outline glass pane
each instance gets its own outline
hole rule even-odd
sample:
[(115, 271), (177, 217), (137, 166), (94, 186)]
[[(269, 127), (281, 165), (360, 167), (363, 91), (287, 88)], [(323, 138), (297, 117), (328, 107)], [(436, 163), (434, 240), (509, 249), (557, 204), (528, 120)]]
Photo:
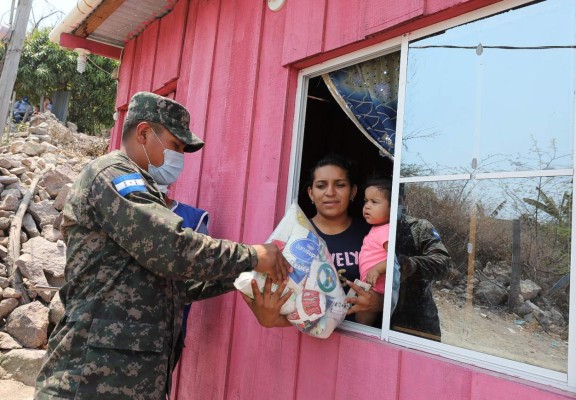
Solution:
[[(429, 245), (434, 242), (417, 221), (409, 219), (416, 248), (427, 257), (411, 258), (415, 275), (406, 278), (401, 285), (399, 304), (391, 320), (392, 329), (419, 335), (419, 326), (426, 332), (426, 322), (432, 321), (437, 306), (439, 316), (442, 342), (456, 346), (563, 372), (567, 372), (567, 353), (569, 302), (568, 276), (570, 271), (572, 182), (568, 177), (504, 179), (405, 184), (405, 214), (431, 221), (451, 257), (449, 270), (443, 278), (426, 273), (434, 270), (435, 249)], [(420, 314), (409, 314), (418, 307), (402, 308), (402, 301), (409, 303), (414, 296), (420, 296)], [(401, 220), (398, 225), (396, 252), (401, 254), (402, 248)], [(426, 306), (427, 290), (430, 286), (434, 304)], [(421, 315), (421, 321), (414, 321), (413, 315)]]
[(401, 176), (436, 175), (476, 172), (520, 171), (571, 168), (574, 127), (575, 14), (576, 4), (573, 0), (550, 0), (500, 14), (450, 29), (440, 34), (413, 42), (409, 46)]

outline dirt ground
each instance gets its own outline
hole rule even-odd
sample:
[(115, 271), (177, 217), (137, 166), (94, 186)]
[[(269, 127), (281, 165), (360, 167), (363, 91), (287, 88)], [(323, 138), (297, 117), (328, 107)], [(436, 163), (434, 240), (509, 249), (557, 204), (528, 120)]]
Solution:
[(463, 300), (459, 300), (454, 294), (436, 291), (434, 297), (439, 310), (442, 333), (442, 342), (456, 346), (481, 352), (562, 372), (566, 372), (567, 368), (568, 342), (555, 334), (545, 332), (536, 321), (529, 323), (524, 322), (516, 315), (504, 312), (498, 313), (477, 306), (467, 307)]
[(32, 400), (33, 398), (34, 388), (23, 384), (19, 382), (11, 380), (0, 380), (0, 399), (5, 400)]

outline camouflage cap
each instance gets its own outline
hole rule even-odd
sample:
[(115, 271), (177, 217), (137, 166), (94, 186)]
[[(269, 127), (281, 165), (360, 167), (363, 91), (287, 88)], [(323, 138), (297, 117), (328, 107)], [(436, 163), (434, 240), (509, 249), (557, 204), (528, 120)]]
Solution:
[(204, 142), (189, 130), (190, 116), (188, 111), (184, 106), (173, 100), (150, 92), (139, 92), (134, 94), (130, 101), (124, 123), (126, 125), (134, 121), (147, 121), (161, 124), (186, 145), (184, 149), (185, 152), (193, 152), (199, 150), (204, 146)]

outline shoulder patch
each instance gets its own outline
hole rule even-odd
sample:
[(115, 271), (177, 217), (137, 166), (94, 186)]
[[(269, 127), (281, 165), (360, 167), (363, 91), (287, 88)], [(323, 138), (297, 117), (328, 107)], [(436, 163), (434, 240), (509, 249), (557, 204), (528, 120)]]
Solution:
[(148, 192), (145, 185), (144, 178), (138, 173), (132, 173), (130, 174), (122, 175), (117, 177), (112, 180), (112, 182), (116, 188), (120, 195), (125, 196), (132, 192), (138, 191), (139, 192)]
[(438, 231), (434, 228), (433, 227), (431, 231), (433, 236), (439, 240), (441, 240), (440, 233), (439, 235)]

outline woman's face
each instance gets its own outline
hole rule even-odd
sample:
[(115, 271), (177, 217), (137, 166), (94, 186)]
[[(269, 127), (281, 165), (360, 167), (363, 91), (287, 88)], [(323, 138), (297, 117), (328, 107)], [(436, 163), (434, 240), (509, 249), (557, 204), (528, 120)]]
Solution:
[(347, 214), (348, 207), (351, 199), (356, 195), (357, 186), (351, 186), (345, 170), (337, 166), (331, 165), (326, 165), (315, 170), (312, 186), (308, 188), (308, 193), (310, 198), (315, 205), (318, 214), (328, 218), (338, 217)]

